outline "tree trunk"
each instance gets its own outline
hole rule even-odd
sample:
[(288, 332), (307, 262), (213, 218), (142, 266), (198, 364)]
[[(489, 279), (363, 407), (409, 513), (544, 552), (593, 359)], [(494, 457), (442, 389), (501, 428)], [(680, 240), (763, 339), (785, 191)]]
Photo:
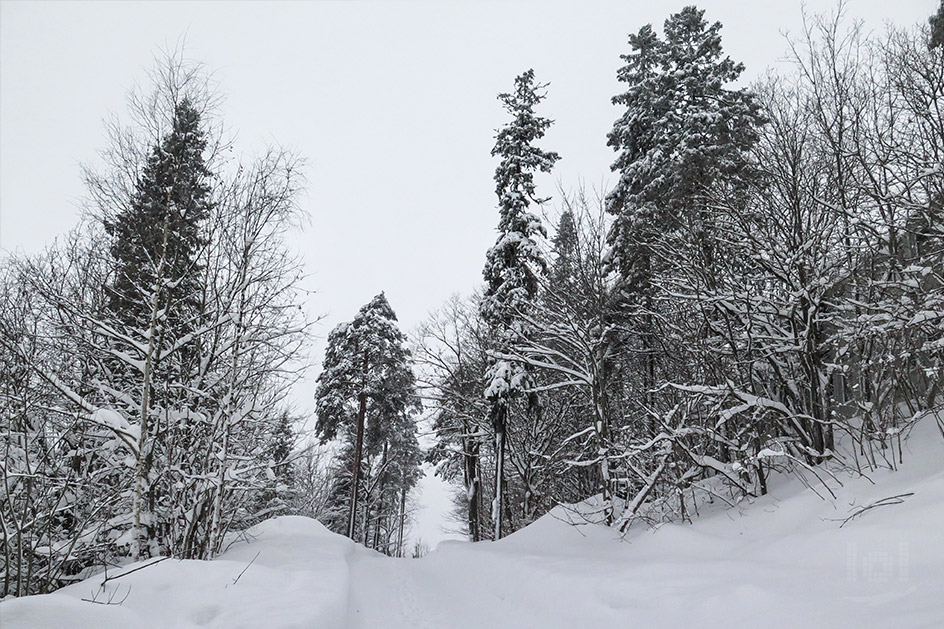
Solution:
[(496, 458), (495, 479), (495, 496), (492, 513), (494, 528), (494, 541), (500, 540), (502, 536), (502, 514), (504, 503), (504, 487), (503, 474), (506, 442), (505, 427), (505, 422), (507, 411), (507, 407), (504, 402), (499, 400), (495, 402), (496, 406), (492, 411), (496, 413), (495, 430)]
[(348, 523), (348, 537), (354, 541), (360, 473), (364, 434), (366, 409), (367, 400), (366, 393), (362, 392), (359, 395), (359, 407), (357, 419), (357, 431), (356, 436), (351, 489), (350, 504)]
[(464, 482), (468, 503), (467, 518), (468, 533), (471, 541), (475, 542), (482, 540), (479, 524), (480, 481), (478, 474), (478, 459), (480, 443), (476, 437), (468, 436), (473, 432), (473, 428), (467, 419), (463, 423), (463, 434), (462, 443)]
[(148, 483), (147, 478), (150, 472), (150, 464), (149, 457), (153, 455), (149, 447), (149, 411), (151, 382), (154, 365), (158, 358), (155, 354), (157, 342), (159, 337), (157, 327), (160, 297), (160, 285), (163, 280), (169, 233), (169, 211), (164, 218), (162, 240), (162, 251), (156, 274), (153, 298), (151, 304), (150, 322), (148, 336), (148, 346), (143, 376), (140, 409), (140, 418), (138, 446), (138, 453), (135, 470), (133, 510), (134, 526), (131, 550), (132, 559), (136, 561), (141, 559), (142, 541), (147, 541), (147, 536), (142, 525), (142, 513), (144, 509), (144, 499)]
[(399, 521), (398, 526), (397, 546), (396, 557), (403, 557), (403, 548), (405, 519), (406, 488), (401, 489)]
[(601, 480), (601, 490), (604, 512), (604, 523), (609, 526), (613, 524), (614, 509), (612, 491), (612, 478), (610, 466), (608, 425), (605, 408), (605, 394), (602, 387), (599, 383), (595, 383), (592, 390), (592, 395), (595, 414), (595, 430), (597, 441)]
[(655, 337), (656, 333), (654, 317), (652, 316), (653, 306), (651, 291), (647, 283), (645, 301), (644, 327), (643, 336), (645, 363), (644, 388), (644, 399), (646, 404), (645, 415), (649, 417), (648, 424), (651, 436), (657, 435), (659, 428), (650, 411), (654, 409), (654, 402), (653, 391), (655, 387), (656, 374), (655, 355)]

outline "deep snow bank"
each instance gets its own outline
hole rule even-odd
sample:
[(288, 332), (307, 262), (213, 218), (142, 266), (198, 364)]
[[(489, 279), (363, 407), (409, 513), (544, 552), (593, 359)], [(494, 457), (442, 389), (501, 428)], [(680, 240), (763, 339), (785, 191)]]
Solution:
[[(899, 472), (876, 471), (867, 478), (842, 476), (830, 485), (837, 498), (824, 500), (794, 478), (772, 478), (770, 495), (741, 503), (737, 508), (710, 507), (692, 524), (671, 524), (652, 530), (636, 526), (621, 542), (616, 531), (593, 525), (571, 526), (569, 513), (561, 508), (498, 543), (445, 542), (423, 560), (390, 559), (356, 545), (305, 518), (276, 518), (258, 527), (251, 542), (237, 544), (213, 562), (166, 561), (100, 587), (101, 576), (48, 595), (0, 603), (1, 627), (374, 627), (742, 627), (928, 627), (944, 625), (944, 442), (929, 420), (916, 430), (905, 448), (905, 463)], [(842, 521), (857, 510), (883, 498), (910, 493), (901, 504), (872, 508), (840, 528)], [(79, 599), (105, 600), (114, 591), (121, 606), (95, 605)]]
[[(347, 615), (349, 572), (348, 559), (356, 548), (350, 540), (332, 533), (317, 521), (299, 517), (279, 517), (263, 523), (251, 531), (251, 538), (248, 542), (238, 542), (214, 561), (190, 561), (166, 560), (102, 585), (104, 575), (70, 586), (50, 595), (28, 597), (0, 603), (0, 625), (5, 629), (16, 627), (122, 628), (209, 627), (344, 627)], [(110, 598), (113, 602), (122, 601), (120, 605), (95, 604), (80, 599), (107, 602)], [(132, 564), (119, 571), (126, 573), (142, 564)]]

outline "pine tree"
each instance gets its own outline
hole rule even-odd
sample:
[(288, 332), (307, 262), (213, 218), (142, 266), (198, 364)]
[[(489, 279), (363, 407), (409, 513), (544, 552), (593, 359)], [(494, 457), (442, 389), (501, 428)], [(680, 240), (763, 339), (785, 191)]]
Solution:
[[(515, 79), (515, 92), (499, 94), (499, 99), (512, 120), (498, 131), (492, 155), (502, 158), (494, 176), (500, 216), (497, 242), (487, 253), (484, 274), (486, 289), (481, 305), (482, 316), (495, 331), (498, 352), (507, 351), (517, 338), (527, 334), (523, 316), (539, 289), (539, 276), (547, 272), (547, 265), (538, 241), (547, 235), (539, 217), (529, 210), (531, 204), (539, 205), (549, 200), (536, 197), (534, 171), (549, 172), (560, 158), (558, 154), (537, 148), (533, 143), (544, 136), (553, 121), (536, 115), (533, 108), (545, 98), (545, 85), (535, 83), (533, 70), (529, 69)], [(496, 486), (493, 513), (496, 540), (501, 537), (503, 490), (503, 469), (506, 439), (506, 426), (509, 401), (523, 390), (526, 371), (522, 366), (500, 359), (491, 366), (486, 396), (491, 404), (490, 416), (496, 443)]]
[[(382, 472), (394, 461), (393, 467), (401, 470), (398, 487), (411, 487), (419, 477), (406, 469), (417, 469), (420, 461), (412, 414), (419, 409), (419, 401), (415, 391), (415, 378), (410, 365), (411, 354), (405, 345), (406, 339), (396, 324), (396, 316), (382, 292), (362, 308), (352, 322), (340, 324), (330, 333), (322, 373), (319, 377), (316, 393), (317, 431), (323, 443), (339, 437), (345, 444), (346, 478), (338, 478), (348, 485), (349, 494), (346, 533), (353, 540), (356, 536), (365, 460), (381, 460)], [(366, 534), (369, 523), (364, 517), (361, 521), (362, 532)], [(368, 476), (377, 476), (367, 469)]]

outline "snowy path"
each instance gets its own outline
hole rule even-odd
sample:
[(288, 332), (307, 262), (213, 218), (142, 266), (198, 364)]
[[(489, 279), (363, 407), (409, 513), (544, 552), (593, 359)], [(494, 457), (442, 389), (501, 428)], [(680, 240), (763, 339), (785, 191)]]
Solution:
[[(621, 543), (611, 530), (593, 526), (573, 527), (548, 516), (497, 544), (446, 542), (423, 560), (400, 560), (354, 555), (351, 570), (357, 606), (356, 627), (424, 627), (461, 628), (486, 627), (741, 627), (944, 627), (944, 496), (944, 442), (931, 431), (916, 434), (912, 456), (902, 471), (871, 473), (874, 484), (863, 478), (843, 478), (843, 486), (832, 485), (838, 499), (826, 502), (794, 479), (782, 479), (772, 494), (733, 509), (717, 509), (689, 524), (667, 525), (655, 531), (636, 529)], [(904, 504), (874, 509), (839, 529), (840, 522), (857, 508), (888, 496), (913, 492)]]
[(432, 629), (445, 625), (446, 619), (431, 608), (429, 592), (421, 583), (425, 583), (411, 564), (419, 563), (406, 560), (395, 560), (380, 556), (366, 554), (351, 559), (351, 578), (352, 588), (349, 606), (349, 626), (353, 628), (382, 626), (391, 627), (415, 627), (419, 629)]
[[(875, 485), (863, 478), (844, 478), (842, 486), (834, 485), (837, 500), (824, 501), (794, 479), (777, 479), (772, 494), (731, 509), (715, 509), (690, 524), (666, 525), (655, 531), (637, 528), (621, 543), (611, 530), (595, 526), (572, 527), (549, 516), (497, 543), (447, 542), (421, 560), (387, 558), (367, 550), (305, 518), (277, 518), (260, 525), (252, 542), (237, 545), (213, 562), (166, 561), (110, 583), (103, 594), (94, 578), (49, 595), (0, 603), (0, 625), (5, 629), (44, 627), (94, 628), (177, 627), (259, 627), (378, 628), (657, 627), (938, 627), (944, 624), (944, 441), (930, 430), (912, 437), (913, 452), (900, 472), (879, 471), (871, 475)], [(841, 528), (838, 524), (857, 508), (885, 497), (912, 492), (903, 504), (873, 509)], [(95, 596), (101, 599), (117, 588), (122, 606), (93, 605), (79, 599)]]

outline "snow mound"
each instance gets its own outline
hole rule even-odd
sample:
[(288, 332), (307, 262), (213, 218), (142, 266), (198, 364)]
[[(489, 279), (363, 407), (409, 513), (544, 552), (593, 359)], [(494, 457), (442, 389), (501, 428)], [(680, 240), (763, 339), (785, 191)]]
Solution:
[(621, 537), (618, 531), (601, 525), (602, 511), (594, 499), (582, 503), (558, 506), (526, 527), (509, 535), (497, 543), (504, 551), (541, 553), (553, 548), (558, 553), (579, 553), (593, 552), (609, 548), (609, 542), (619, 541)]
[(116, 572), (128, 575), (103, 583), (105, 575), (100, 575), (48, 595), (28, 597), (3, 603), (0, 612), (3, 628), (87, 627), (96, 629), (152, 627), (344, 627), (346, 622), (349, 574), (348, 560), (356, 548), (352, 541), (329, 531), (317, 521), (300, 517), (279, 517), (260, 524), (213, 561), (164, 560), (132, 573), (152, 560), (129, 565)]

